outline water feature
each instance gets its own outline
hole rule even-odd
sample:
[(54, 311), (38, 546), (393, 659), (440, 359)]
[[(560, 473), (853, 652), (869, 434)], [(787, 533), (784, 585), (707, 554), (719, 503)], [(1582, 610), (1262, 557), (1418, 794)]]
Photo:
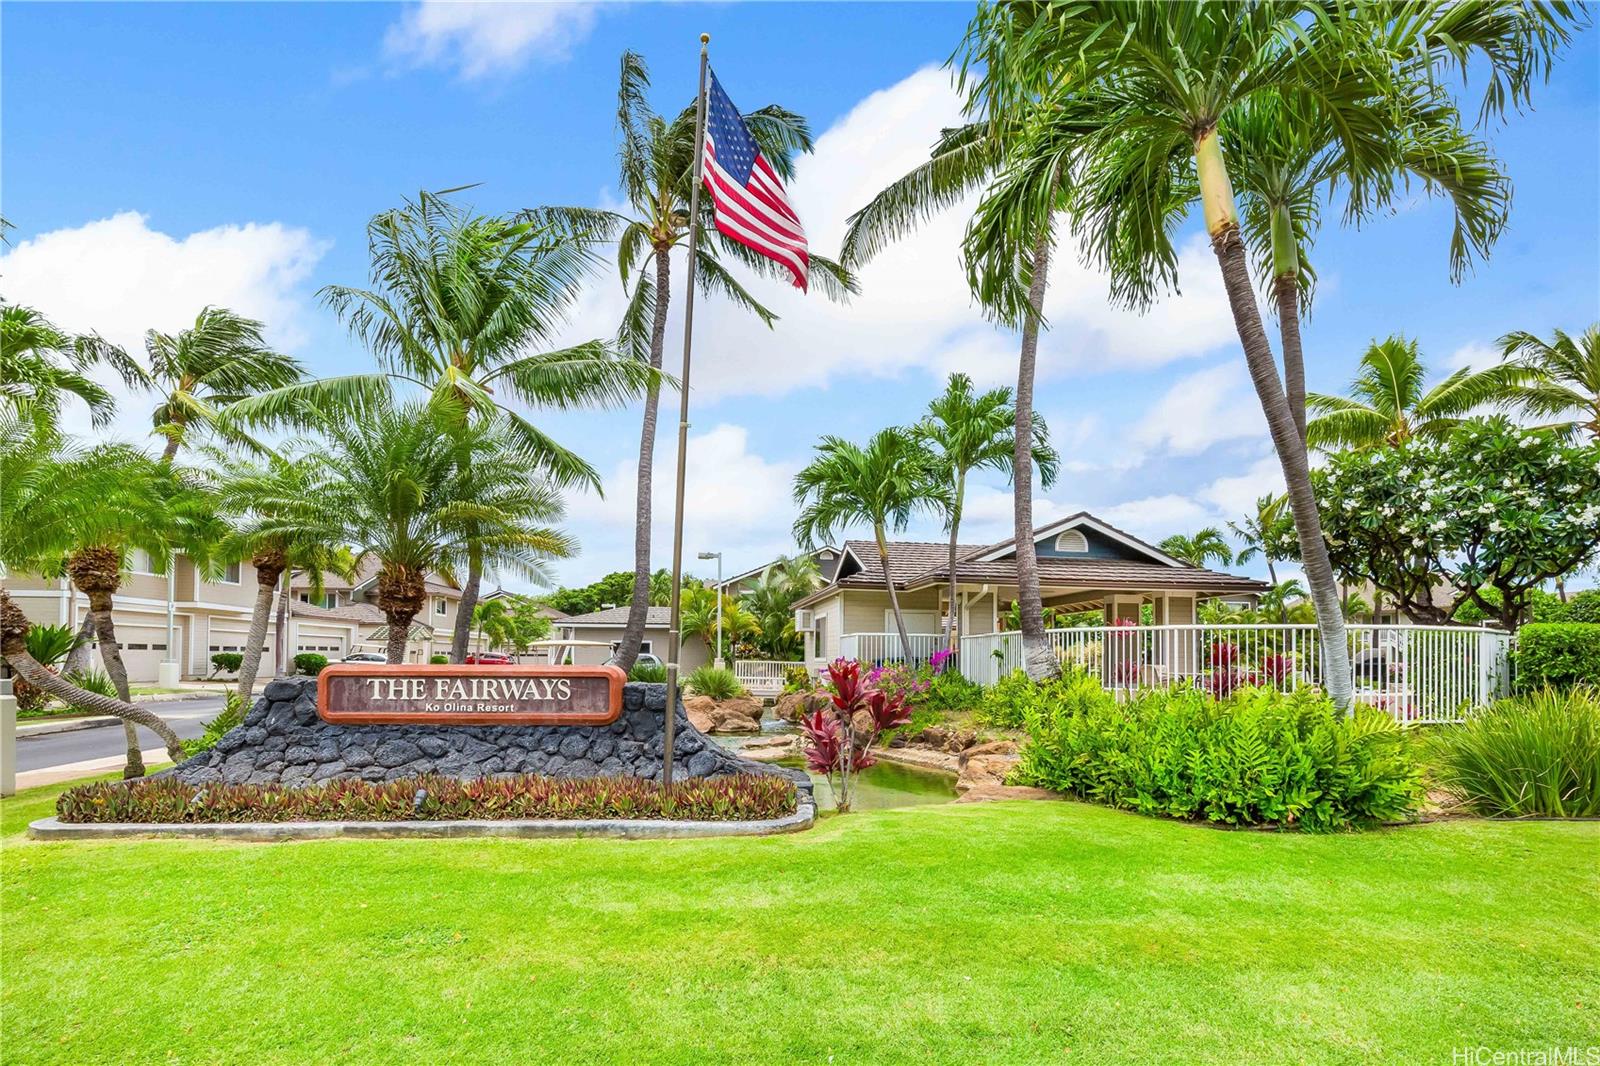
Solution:
[[(886, 809), (952, 801), (956, 796), (955, 775), (881, 760), (858, 773), (855, 788), (853, 810)], [(811, 773), (819, 809), (832, 810), (835, 805), (833, 788), (825, 777)], [(797, 733), (799, 729), (791, 723), (768, 717), (762, 721), (762, 736)], [(713, 736), (714, 741), (736, 752), (751, 738), (743, 736)], [(777, 765), (805, 769), (804, 758), (781, 760)]]

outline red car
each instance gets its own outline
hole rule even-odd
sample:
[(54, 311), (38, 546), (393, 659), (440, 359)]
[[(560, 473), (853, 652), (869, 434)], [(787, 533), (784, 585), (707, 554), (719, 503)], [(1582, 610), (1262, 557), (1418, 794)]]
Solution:
[(465, 664), (484, 665), (512, 665), (513, 661), (509, 655), (502, 653), (486, 651), (468, 654), (465, 659)]

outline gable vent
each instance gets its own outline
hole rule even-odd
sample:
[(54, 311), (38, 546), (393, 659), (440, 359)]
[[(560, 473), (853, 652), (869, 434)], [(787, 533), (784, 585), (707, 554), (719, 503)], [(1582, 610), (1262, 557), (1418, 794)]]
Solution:
[(1060, 552), (1073, 553), (1087, 553), (1088, 545), (1085, 535), (1079, 530), (1073, 529), (1060, 533), (1055, 540), (1055, 549)]

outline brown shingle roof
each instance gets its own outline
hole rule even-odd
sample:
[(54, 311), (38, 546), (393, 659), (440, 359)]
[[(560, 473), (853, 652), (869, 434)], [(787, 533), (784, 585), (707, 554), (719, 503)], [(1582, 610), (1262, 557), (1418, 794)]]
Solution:
[[(630, 608), (625, 605), (558, 619), (556, 624), (562, 626), (622, 627), (626, 625)], [(649, 606), (647, 610), (645, 625), (650, 628), (662, 628), (670, 625), (670, 608), (663, 606)]]
[(383, 612), (374, 604), (362, 602), (331, 608), (296, 602), (291, 605), (291, 613), (296, 617), (368, 624), (376, 624), (386, 621)]
[[(897, 584), (902, 584), (937, 566), (947, 567), (949, 547), (948, 542), (889, 541), (889, 569)], [(858, 573), (839, 579), (836, 584), (845, 587), (882, 587), (884, 582), (882, 566), (876, 543), (872, 541), (845, 541), (845, 547), (861, 563), (862, 569)], [(983, 550), (984, 546), (957, 545), (958, 555), (962, 557)]]

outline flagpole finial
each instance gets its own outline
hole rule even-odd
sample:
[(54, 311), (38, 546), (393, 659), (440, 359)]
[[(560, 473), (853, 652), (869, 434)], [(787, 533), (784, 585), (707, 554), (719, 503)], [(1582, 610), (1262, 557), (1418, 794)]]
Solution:
[(700, 36), (700, 41), (703, 46), (707, 45), (712, 36), (708, 33), (702, 33)]

